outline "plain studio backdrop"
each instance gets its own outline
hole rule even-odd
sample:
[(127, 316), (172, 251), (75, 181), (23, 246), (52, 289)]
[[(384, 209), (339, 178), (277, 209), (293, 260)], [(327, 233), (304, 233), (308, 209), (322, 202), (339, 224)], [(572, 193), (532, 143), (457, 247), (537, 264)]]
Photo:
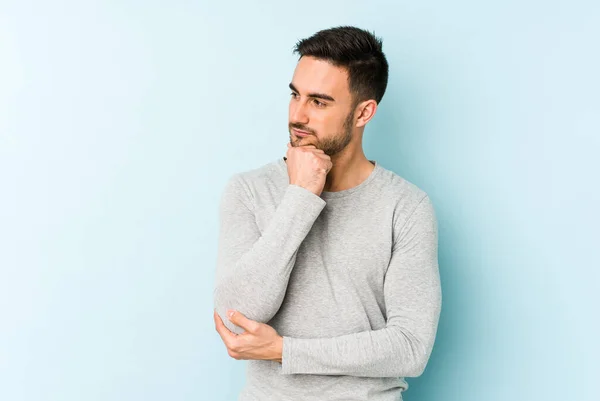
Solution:
[(435, 347), (424, 375), (409, 380), (406, 401), (598, 400), (599, 279), (600, 133), (600, 4), (594, 1), (320, 1), (288, 2), (116, 1), (1, 1), (0, 16), (0, 399), (4, 401), (67, 401), (234, 400), (244, 384), (246, 362), (231, 359), (214, 328), (212, 296), (218, 231), (217, 206), (225, 182), (233, 173), (258, 167), (286, 154), (289, 84), (297, 59), (291, 52), (296, 41), (324, 28), (353, 24), (381, 36), (390, 65), (389, 85), (379, 109), (364, 133), (365, 154), (429, 192), (438, 214), (443, 305)]

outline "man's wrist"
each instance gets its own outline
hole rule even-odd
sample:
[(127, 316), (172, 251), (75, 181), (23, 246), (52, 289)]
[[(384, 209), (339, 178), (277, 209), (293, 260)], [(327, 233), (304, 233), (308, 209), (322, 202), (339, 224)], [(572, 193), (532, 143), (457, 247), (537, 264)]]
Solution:
[(278, 336), (275, 342), (274, 351), (274, 355), (272, 359), (272, 360), (277, 362), (282, 363), (283, 343), (283, 338), (282, 336)]

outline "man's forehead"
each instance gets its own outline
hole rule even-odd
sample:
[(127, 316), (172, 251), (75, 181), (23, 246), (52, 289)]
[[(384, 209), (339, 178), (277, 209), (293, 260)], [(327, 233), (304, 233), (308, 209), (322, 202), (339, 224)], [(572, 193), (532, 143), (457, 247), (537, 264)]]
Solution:
[(300, 92), (317, 92), (328, 93), (337, 99), (341, 95), (346, 95), (349, 93), (348, 84), (348, 76), (347, 72), (344, 68), (335, 66), (329, 62), (311, 57), (304, 56), (299, 61), (294, 72), (292, 83)]

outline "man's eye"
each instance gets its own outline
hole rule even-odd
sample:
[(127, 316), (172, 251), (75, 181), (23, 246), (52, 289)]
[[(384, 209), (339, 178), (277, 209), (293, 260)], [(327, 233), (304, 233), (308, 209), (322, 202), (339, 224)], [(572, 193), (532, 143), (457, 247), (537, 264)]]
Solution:
[(324, 106), (325, 104), (315, 99), (314, 101), (317, 106), (320, 107)]
[(291, 94), (292, 97), (295, 97), (296, 94), (293, 92)]

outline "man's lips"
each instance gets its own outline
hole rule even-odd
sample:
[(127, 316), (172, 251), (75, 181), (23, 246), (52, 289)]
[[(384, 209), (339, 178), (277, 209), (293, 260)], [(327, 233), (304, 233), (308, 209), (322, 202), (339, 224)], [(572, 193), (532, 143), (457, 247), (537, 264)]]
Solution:
[(292, 128), (293, 131), (295, 135), (301, 137), (305, 137), (311, 135), (310, 133), (304, 131), (300, 131), (294, 128)]

